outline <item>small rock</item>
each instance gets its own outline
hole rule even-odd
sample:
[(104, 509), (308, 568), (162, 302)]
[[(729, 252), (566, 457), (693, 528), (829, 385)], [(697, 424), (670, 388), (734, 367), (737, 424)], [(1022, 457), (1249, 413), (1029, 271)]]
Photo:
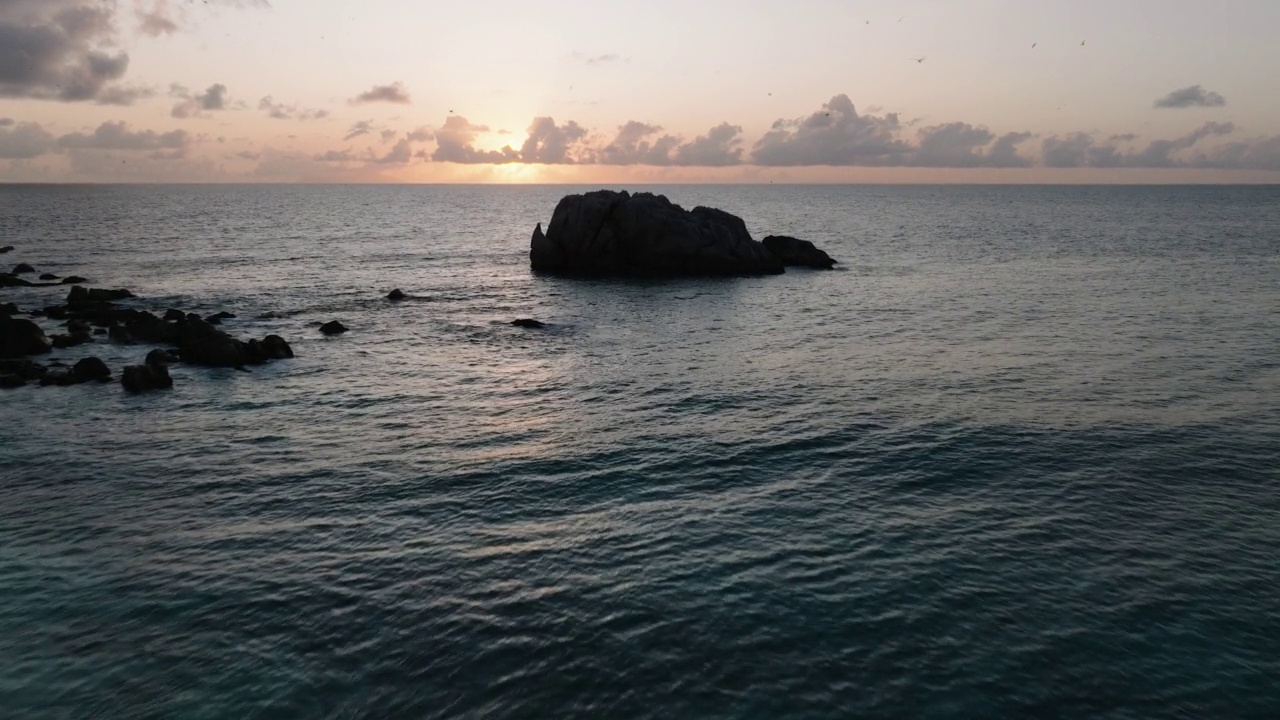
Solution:
[(397, 288), (392, 291), (387, 295), (387, 299), (393, 301), (400, 301), (406, 299), (407, 296), (401, 290)]
[(66, 324), (69, 333), (73, 335), (88, 335), (92, 333), (92, 328), (88, 322), (80, 319), (70, 319)]
[(525, 318), (521, 318), (511, 322), (511, 325), (519, 327), (536, 329), (546, 327), (545, 323), (533, 319)]
[(11, 389), (21, 387), (26, 384), (26, 380), (20, 376), (9, 374), (0, 374), (0, 389)]
[(148, 365), (162, 365), (166, 366), (178, 361), (178, 357), (171, 351), (163, 349), (154, 349), (147, 354), (144, 362)]
[(88, 357), (79, 361), (73, 366), (72, 373), (83, 380), (96, 380), (104, 382), (110, 380), (111, 374), (110, 370), (102, 360), (96, 357)]
[(263, 339), (261, 344), (267, 356), (271, 359), (289, 359), (294, 357), (294, 353), (288, 343), (280, 335), (268, 335)]
[(26, 263), (18, 263), (10, 273), (15, 275), (27, 273), (32, 273), (35, 271), (33, 267)]
[(180, 321), (186, 319), (186, 314), (179, 310), (175, 309), (167, 309), (163, 317), (164, 321)]
[(348, 329), (338, 321), (334, 320), (320, 326), (319, 331), (326, 335), (334, 335), (346, 332)]
[(63, 349), (77, 346), (91, 341), (91, 336), (87, 335), (53, 335), (50, 339), (54, 348)]
[(221, 325), (221, 318), (217, 315), (211, 315), (204, 319), (208, 324), (213, 325)]
[(14, 246), (10, 245), (6, 245), (8, 246), (0, 247), (0, 254), (5, 254), (14, 250)]
[(173, 388), (173, 381), (165, 365), (147, 365), (129, 366), (122, 371), (121, 384), (127, 392), (138, 393), (152, 390)]
[(818, 248), (811, 242), (788, 236), (768, 236), (761, 240), (766, 249), (773, 254), (787, 266), (802, 266), (817, 269), (832, 269), (837, 262), (826, 253)]
[(57, 275), (50, 273), (45, 273), (40, 275), (39, 279), (45, 281), (56, 280), (61, 279)]
[(236, 319), (237, 316), (228, 312), (222, 311), (210, 317), (215, 317), (219, 319)]
[(0, 287), (28, 287), (32, 285), (32, 283), (15, 275), (7, 273), (0, 274)]
[(88, 282), (88, 280), (82, 277), (76, 276), (69, 276), (61, 280), (62, 284), (83, 284)]

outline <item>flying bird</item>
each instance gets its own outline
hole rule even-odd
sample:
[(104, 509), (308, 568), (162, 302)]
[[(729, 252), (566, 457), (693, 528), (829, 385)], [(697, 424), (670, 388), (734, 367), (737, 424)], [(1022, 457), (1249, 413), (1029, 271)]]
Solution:
[(1085, 46), (1085, 41), (1082, 41), (1081, 44), (1081, 46)]
[(927, 58), (925, 57), (921, 57), (917, 58), (911, 58), (911, 60), (913, 60), (919, 64), (924, 62)]
[(1031, 49), (1035, 49), (1037, 47), (1038, 43), (1033, 43), (1031, 47)]

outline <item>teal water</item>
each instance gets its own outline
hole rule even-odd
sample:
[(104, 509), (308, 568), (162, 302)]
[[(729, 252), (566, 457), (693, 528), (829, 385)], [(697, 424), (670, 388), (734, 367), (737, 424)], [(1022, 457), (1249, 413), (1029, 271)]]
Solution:
[[(299, 357), (242, 372), (176, 367), (173, 392), (129, 397), (116, 385), (0, 391), (0, 716), (28, 718), (411, 718), (1274, 717), (1280, 703), (1280, 330), (1280, 187), (868, 187), (694, 186), (654, 188), (687, 207), (705, 203), (741, 215), (753, 233), (807, 237), (841, 261), (841, 270), (733, 280), (583, 281), (531, 276), (526, 245), (535, 221), (545, 222), (566, 187), (0, 187), (0, 243), (18, 246), (2, 260), (135, 291), (139, 306), (237, 314), (226, 329), (244, 335), (284, 334)], [(148, 349), (101, 341), (56, 356), (99, 355), (116, 371)], [(58, 302), (65, 289), (0, 289), (0, 300), (29, 310)], [(326, 340), (310, 324), (336, 318), (352, 331)], [(542, 332), (510, 327), (516, 316), (547, 321)], [(382, 299), (395, 286), (416, 297), (398, 305)]]

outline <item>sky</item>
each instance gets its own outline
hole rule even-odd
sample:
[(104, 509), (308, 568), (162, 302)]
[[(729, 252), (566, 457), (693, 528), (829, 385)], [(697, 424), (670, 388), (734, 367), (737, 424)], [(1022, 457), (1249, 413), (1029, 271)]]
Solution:
[(625, 183), (722, 182), (1280, 182), (1280, 42), (1280, 1), (1264, 0), (703, 0), (632, 2), (551, 0), (0, 0), (0, 182), (482, 182)]

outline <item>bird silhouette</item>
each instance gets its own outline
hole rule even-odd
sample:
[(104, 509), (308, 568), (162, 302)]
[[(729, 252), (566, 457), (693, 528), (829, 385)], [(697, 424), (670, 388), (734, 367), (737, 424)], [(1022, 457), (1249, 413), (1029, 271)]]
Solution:
[(1081, 44), (1082, 47), (1085, 46), (1085, 41), (1082, 41)]
[(1035, 49), (1037, 47), (1038, 43), (1033, 43), (1031, 47), (1031, 49)]
[(927, 58), (925, 57), (921, 57), (917, 58), (911, 58), (911, 60), (913, 60), (919, 64), (924, 62)]

